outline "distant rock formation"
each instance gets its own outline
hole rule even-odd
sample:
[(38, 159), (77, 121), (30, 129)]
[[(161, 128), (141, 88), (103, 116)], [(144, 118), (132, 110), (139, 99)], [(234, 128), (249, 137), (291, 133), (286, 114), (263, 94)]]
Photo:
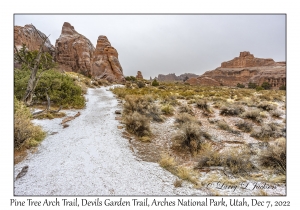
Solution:
[(276, 62), (272, 59), (255, 58), (253, 55), (248, 52), (241, 52), (239, 57), (237, 57), (232, 60), (222, 63), (221, 66), (212, 71), (208, 71), (196, 79), (189, 79), (185, 81), (192, 85), (207, 85), (218, 86), (222, 85), (229, 86), (236, 86), (238, 83), (246, 85), (250, 82), (260, 85), (264, 82), (270, 83), (273, 89), (277, 89), (281, 86), (286, 84), (286, 62)]
[(123, 74), (123, 70), (118, 59), (118, 54), (117, 50), (113, 47), (111, 45), (106, 36), (102, 35), (98, 37), (97, 44), (93, 57), (92, 62), (93, 62), (92, 67), (92, 75), (97, 79), (106, 79), (110, 82), (116, 82), (121, 83), (125, 82), (125, 79)]
[(60, 68), (66, 71), (71, 71), (75, 72), (80, 73), (86, 76), (91, 76), (91, 59), (93, 55), (95, 49), (89, 39), (82, 35), (78, 33), (70, 23), (65, 22), (62, 27), (61, 35), (56, 41), (55, 47), (56, 49), (56, 62), (59, 64)]
[(141, 79), (142, 80), (143, 79), (143, 75), (142, 75), (141, 71), (137, 71), (136, 79)]
[(158, 75), (157, 80), (160, 81), (184, 81), (190, 78), (196, 77), (200, 76), (195, 74), (189, 73), (185, 73), (178, 76), (175, 75), (175, 73), (172, 73), (167, 75), (160, 74)]
[[(37, 29), (37, 31), (35, 30), (33, 25), (29, 24), (31, 25), (25, 25), (24, 27), (20, 26), (14, 26), (14, 43), (18, 50), (19, 49), (20, 49), (24, 43), (26, 45), (27, 49), (31, 51), (38, 50), (43, 41), (43, 39), (47, 37), (46, 35)], [(44, 45), (43, 50), (54, 56), (55, 50), (54, 46), (51, 43), (49, 39), (47, 39)]]

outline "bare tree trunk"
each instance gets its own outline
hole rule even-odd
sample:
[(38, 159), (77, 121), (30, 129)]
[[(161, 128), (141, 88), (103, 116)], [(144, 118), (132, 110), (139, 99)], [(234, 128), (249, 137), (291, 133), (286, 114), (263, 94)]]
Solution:
[[(43, 41), (41, 45), (40, 46), (39, 51), (37, 55), (37, 56), (34, 61), (34, 65), (32, 69), (31, 70), (31, 74), (28, 83), (27, 87), (26, 92), (23, 99), (24, 103), (28, 106), (30, 106), (32, 103), (33, 96), (35, 88), (36, 88), (39, 77), (37, 77), (38, 68), (40, 63), (41, 56), (43, 52), (43, 48), (45, 43), (48, 38), (47, 36)], [(35, 30), (38, 32), (36, 28)]]

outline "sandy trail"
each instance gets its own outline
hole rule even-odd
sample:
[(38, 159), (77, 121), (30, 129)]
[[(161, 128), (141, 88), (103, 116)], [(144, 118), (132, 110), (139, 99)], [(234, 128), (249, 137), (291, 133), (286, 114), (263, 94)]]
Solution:
[[(81, 111), (81, 115), (68, 123), (70, 126), (64, 129), (60, 123), (62, 119), (44, 120), (35, 120), (34, 122), (42, 126), (49, 134), (53, 132), (59, 132), (54, 135), (48, 135), (39, 147), (37, 152), (28, 156), (25, 160), (15, 165), (15, 178), (25, 164), (29, 166), (28, 173), (23, 177), (15, 181), (14, 195), (128, 195), (202, 195), (205, 193), (194, 188), (188, 183), (184, 183), (183, 187), (175, 188), (173, 182), (177, 179), (174, 175), (163, 169), (156, 163), (145, 162), (139, 159), (131, 152), (128, 140), (121, 137), (122, 130), (117, 129), (118, 122), (115, 118), (115, 110), (120, 109), (116, 99), (110, 91), (106, 91), (108, 88), (103, 87), (98, 89), (89, 89), (86, 97), (88, 102), (86, 108)], [(70, 111), (67, 113), (73, 116), (77, 111)]]

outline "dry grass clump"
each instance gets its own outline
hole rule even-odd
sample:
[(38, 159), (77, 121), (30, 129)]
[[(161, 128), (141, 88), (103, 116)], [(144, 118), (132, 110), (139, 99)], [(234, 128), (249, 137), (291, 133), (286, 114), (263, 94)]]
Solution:
[(135, 111), (130, 115), (126, 115), (124, 118), (124, 122), (126, 126), (126, 128), (129, 132), (134, 134), (140, 137), (148, 136), (151, 134), (150, 129), (150, 120), (146, 116), (142, 115)]
[(231, 104), (233, 105), (223, 105), (220, 109), (220, 113), (221, 115), (230, 116), (235, 116), (239, 115), (243, 112), (245, 111), (243, 107), (244, 106), (239, 105), (235, 105)]
[(267, 150), (262, 151), (262, 152), (259, 159), (260, 160), (260, 164), (264, 167), (275, 169), (278, 173), (286, 174), (286, 139), (284, 138), (279, 138), (273, 142), (269, 143), (269, 146)]
[(148, 108), (149, 104), (149, 102), (146, 97), (140, 96), (130, 95), (126, 95), (125, 98), (124, 108), (123, 112), (126, 114), (129, 114), (134, 112), (135, 111), (140, 113), (141, 114), (145, 114)]
[(179, 113), (187, 113), (193, 116), (195, 115), (192, 108), (191, 107), (191, 106), (185, 104), (180, 106), (179, 107), (178, 109)]
[(163, 114), (168, 115), (172, 115), (174, 111), (174, 110), (173, 106), (169, 104), (166, 104), (161, 107), (161, 112), (162, 110)]
[(201, 150), (199, 153), (201, 156), (196, 167), (197, 168), (199, 168), (215, 166), (223, 167), (226, 171), (231, 173), (234, 174), (239, 174), (248, 173), (255, 168), (253, 164), (249, 161), (250, 157), (250, 152), (247, 148), (243, 146), (236, 148), (229, 148), (222, 152), (220, 152), (214, 149), (211, 143), (204, 143)]
[(200, 168), (214, 166), (221, 166), (221, 156), (219, 152), (214, 148), (211, 142), (205, 142), (201, 145), (201, 149), (199, 152), (200, 158), (196, 167), (194, 168)]
[(235, 134), (240, 134), (240, 132), (231, 128), (227, 123), (225, 120), (221, 120), (217, 122), (217, 126), (221, 129), (229, 132)]
[(253, 125), (252, 123), (245, 121), (240, 121), (234, 125), (238, 127), (238, 129), (239, 129), (243, 131), (244, 132), (248, 133), (252, 131)]
[(233, 174), (246, 174), (255, 169), (256, 168), (252, 163), (250, 160), (251, 154), (249, 149), (243, 146), (238, 148), (233, 148), (229, 149), (223, 153), (222, 158), (223, 156), (222, 165), (225, 167)]
[(180, 124), (181, 125), (185, 123), (192, 122), (196, 122), (196, 121), (195, 117), (191, 116), (192, 115), (185, 113), (184, 113), (177, 115), (175, 118), (175, 122)]
[(275, 104), (272, 104), (266, 101), (262, 101), (264, 102), (260, 102), (257, 106), (257, 107), (262, 109), (266, 111), (268, 111), (276, 109), (276, 108)]
[(250, 119), (257, 122), (261, 122), (262, 121), (260, 115), (260, 110), (255, 108), (253, 109), (249, 109), (251, 110), (246, 111), (242, 114), (240, 115), (244, 118)]
[(17, 149), (21, 148), (24, 145), (29, 148), (38, 145), (40, 141), (41, 141), (45, 138), (45, 134), (39, 126), (35, 126), (31, 121), (31, 114), (29, 110), (23, 103), (23, 102), (18, 101), (15, 97), (14, 102), (14, 148)]
[(198, 99), (196, 102), (196, 107), (198, 107), (200, 109), (208, 112), (210, 113), (213, 111), (210, 109), (210, 105), (209, 105), (207, 100), (202, 99)]
[(272, 137), (275, 138), (281, 137), (282, 135), (281, 128), (278, 124), (274, 123), (271, 123), (267, 124), (261, 124), (263, 125), (257, 128), (252, 131), (250, 136), (255, 138), (263, 140), (267, 140)]
[(174, 174), (176, 174), (176, 170), (177, 164), (174, 158), (170, 155), (166, 153), (163, 153), (161, 156), (161, 158), (159, 162), (159, 165), (169, 171)]
[(271, 116), (272, 116), (276, 118), (280, 118), (283, 114), (283, 112), (279, 110), (273, 110), (272, 112), (271, 110), (271, 114), (270, 112)]
[(199, 149), (201, 148), (201, 144), (203, 143), (205, 139), (211, 139), (211, 135), (206, 132), (201, 130), (199, 125), (198, 125), (194, 122), (189, 122), (183, 124), (180, 129), (175, 136), (173, 140), (173, 147), (176, 148), (185, 149), (183, 148), (188, 148), (192, 154), (196, 154)]

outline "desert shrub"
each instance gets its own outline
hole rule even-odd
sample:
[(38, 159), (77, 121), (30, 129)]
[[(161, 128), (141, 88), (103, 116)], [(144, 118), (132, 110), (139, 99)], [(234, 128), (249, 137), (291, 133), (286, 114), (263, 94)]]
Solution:
[(179, 113), (187, 113), (193, 116), (195, 115), (192, 108), (188, 105), (184, 105), (186, 104), (179, 106), (179, 110), (178, 108)]
[(142, 115), (135, 111), (130, 115), (126, 115), (124, 118), (124, 122), (126, 126), (126, 128), (129, 132), (134, 134), (140, 137), (147, 136), (151, 135), (150, 134), (150, 122), (148, 118), (147, 117)]
[(141, 88), (145, 87), (145, 83), (143, 81), (139, 80), (136, 82), (136, 83), (139, 88)]
[(241, 116), (244, 118), (250, 119), (257, 122), (261, 122), (260, 114), (260, 110), (258, 109), (251, 109), (249, 110), (244, 112)]
[(232, 130), (229, 125), (228, 125), (226, 121), (222, 120), (221, 120), (217, 122), (217, 126), (221, 129), (223, 130), (230, 131)]
[(243, 84), (238, 83), (237, 86), (239, 88), (245, 88), (245, 85)]
[(27, 143), (28, 146), (36, 146), (40, 141), (44, 139), (45, 135), (45, 134), (39, 126), (35, 126), (31, 121), (31, 114), (28, 108), (22, 102), (18, 100), (14, 96), (14, 148), (19, 148), (23, 145)]
[(161, 112), (162, 110), (163, 114), (168, 115), (172, 115), (174, 111), (174, 108), (171, 106), (173, 105), (167, 104), (165, 106), (164, 104), (161, 108)]
[(136, 77), (132, 76), (126, 76), (125, 79), (127, 81), (136, 81), (137, 80)]
[(257, 91), (265, 90), (264, 89), (264, 88), (260, 86), (258, 86), (254, 89)]
[(269, 143), (268, 149), (262, 151), (259, 157), (260, 164), (264, 167), (271, 168), (275, 169), (277, 172), (285, 174), (286, 172), (286, 139), (284, 138), (279, 138), (273, 142)]
[(201, 130), (199, 126), (196, 123), (190, 122), (183, 124), (180, 129), (174, 137), (173, 142), (173, 146), (176, 148), (188, 148), (192, 154), (195, 154), (200, 148), (205, 139), (209, 139), (212, 137), (206, 132)]
[(268, 111), (276, 109), (276, 106), (275, 105), (270, 103), (266, 101), (262, 101), (264, 102), (260, 102), (257, 106), (257, 107), (262, 109)]
[(193, 122), (197, 120), (192, 116), (191, 115), (186, 113), (183, 113), (178, 115), (175, 117), (175, 122), (181, 124), (187, 123), (189, 122)]
[(253, 164), (249, 161), (250, 157), (250, 151), (246, 147), (242, 147), (226, 149), (225, 151), (221, 152), (215, 150), (210, 142), (206, 143), (204, 143), (200, 152), (199, 152), (201, 156), (196, 167), (197, 168), (216, 166), (220, 166), (224, 167), (225, 170), (230, 172), (233, 174), (242, 174), (247, 173), (254, 169), (255, 168)]
[(272, 112), (271, 110), (271, 114), (270, 112), (271, 116), (278, 118), (280, 118), (283, 114), (283, 112), (279, 110), (273, 110)]
[[(47, 92), (52, 102), (57, 105), (61, 105), (65, 107), (82, 108), (84, 107), (85, 103), (84, 97), (82, 96), (82, 92), (81, 88), (77, 85), (75, 83), (71, 77), (67, 75), (54, 70), (49, 70), (44, 72), (39, 80), (39, 81), (35, 90), (34, 102), (38, 103), (42, 101), (46, 101), (46, 94)], [(30, 71), (26, 70), (15, 70), (14, 75), (14, 92), (17, 98), (17, 99), (21, 100), (24, 96), (27, 85), (28, 80), (30, 76)]]
[(204, 142), (201, 146), (201, 150), (199, 151), (200, 157), (200, 158), (196, 167), (196, 168), (200, 168), (214, 166), (221, 166), (221, 156), (220, 152), (216, 151), (211, 142)]
[(210, 109), (208, 102), (206, 101), (208, 100), (200, 99), (196, 101), (196, 106), (200, 109), (204, 110), (209, 111), (209, 107)]
[(248, 133), (252, 131), (253, 125), (253, 124), (246, 121), (242, 121), (238, 122), (237, 124), (235, 124), (238, 128), (244, 132), (247, 132)]
[(286, 86), (284, 85), (283, 85), (279, 87), (279, 90), (286, 90)]
[(256, 83), (249, 82), (248, 84), (248, 88), (251, 89), (256, 89), (257, 85)]
[(268, 90), (271, 89), (271, 84), (267, 82), (263, 82), (261, 86), (264, 90)]
[(148, 106), (148, 110), (146, 112), (146, 116), (149, 117), (153, 120), (157, 122), (161, 122), (165, 120), (164, 119), (162, 115), (161, 109), (155, 104), (151, 104)]
[(259, 139), (266, 140), (272, 137), (275, 138), (281, 137), (282, 136), (282, 132), (280, 126), (275, 123), (271, 123), (267, 124), (261, 124), (263, 125), (257, 128), (258, 129), (253, 129), (250, 136)]
[(233, 174), (246, 174), (255, 169), (256, 168), (251, 161), (249, 161), (251, 154), (249, 150), (245, 147), (242, 147), (238, 148), (232, 148), (227, 150), (223, 152), (222, 157), (222, 166), (223, 166)]
[(238, 105), (229, 105), (225, 106), (225, 105), (221, 107), (220, 110), (220, 114), (223, 115), (229, 116), (227, 115), (233, 116), (238, 115), (245, 111), (243, 107), (244, 106)]
[(176, 164), (175, 159), (173, 157), (166, 153), (162, 153), (164, 154), (161, 154), (161, 158), (159, 162), (159, 165), (162, 167), (167, 169), (168, 170), (173, 169), (174, 171)]
[(148, 107), (150, 104), (148, 100), (144, 97), (142, 96), (130, 95), (126, 95), (125, 98), (124, 109), (124, 113), (129, 114), (135, 112), (135, 111), (141, 114), (145, 114), (148, 109)]
[(155, 78), (152, 83), (152, 86), (159, 86), (159, 84), (157, 80)]

